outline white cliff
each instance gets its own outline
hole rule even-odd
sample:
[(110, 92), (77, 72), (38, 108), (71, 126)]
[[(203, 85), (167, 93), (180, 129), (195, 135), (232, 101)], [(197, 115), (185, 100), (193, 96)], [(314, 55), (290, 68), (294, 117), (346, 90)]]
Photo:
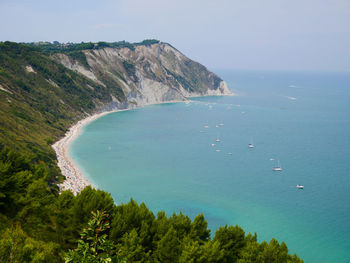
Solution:
[(85, 55), (86, 61), (76, 60), (64, 53), (54, 55), (55, 59), (59, 61), (62, 65), (83, 75), (98, 84), (109, 90), (111, 97), (111, 107), (124, 108), (160, 103), (168, 101), (184, 101), (191, 97), (208, 96), (233, 95), (225, 82), (216, 75), (208, 70), (202, 65), (189, 59), (170, 45), (165, 43), (158, 43), (150, 45), (135, 45), (133, 49), (127, 48), (112, 48), (108, 47), (99, 49), (86, 50), (82, 51)]

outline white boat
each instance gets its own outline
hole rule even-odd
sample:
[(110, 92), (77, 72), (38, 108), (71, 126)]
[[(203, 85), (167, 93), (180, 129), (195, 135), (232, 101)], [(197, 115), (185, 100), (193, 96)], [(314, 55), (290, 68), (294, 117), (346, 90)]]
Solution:
[(220, 142), (219, 136), (217, 136), (216, 141), (216, 142)]
[(298, 185), (300, 184), (296, 185), (296, 188), (300, 189), (304, 189), (304, 186), (302, 185)]
[(254, 148), (255, 147), (253, 143), (253, 139), (251, 137), (251, 141), (248, 145), (249, 148)]
[(278, 159), (278, 165), (272, 168), (273, 171), (282, 171), (282, 168), (280, 164), (280, 162)]
[(232, 155), (232, 152), (228, 152), (228, 155)]

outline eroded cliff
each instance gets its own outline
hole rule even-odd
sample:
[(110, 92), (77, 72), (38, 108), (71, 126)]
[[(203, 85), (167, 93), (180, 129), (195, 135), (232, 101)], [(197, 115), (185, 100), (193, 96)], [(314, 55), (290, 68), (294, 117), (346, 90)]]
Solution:
[(82, 50), (82, 55), (79, 60), (65, 53), (58, 53), (53, 55), (56, 60), (66, 67), (79, 73), (110, 90), (111, 96), (110, 103), (99, 106), (103, 107), (116, 108), (124, 108), (137, 106), (141, 106), (169, 101), (184, 101), (191, 97), (218, 95), (232, 95), (232, 93), (223, 80), (202, 65), (189, 59), (176, 49), (170, 45), (165, 43), (157, 43), (150, 45), (135, 45), (134, 48), (125, 47), (121, 48), (115, 48), (107, 47), (99, 49)]

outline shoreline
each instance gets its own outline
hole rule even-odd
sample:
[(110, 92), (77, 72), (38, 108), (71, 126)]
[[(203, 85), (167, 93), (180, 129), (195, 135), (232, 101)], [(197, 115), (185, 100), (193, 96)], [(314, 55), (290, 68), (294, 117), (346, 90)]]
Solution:
[(162, 104), (173, 103), (181, 103), (191, 102), (191, 100), (185, 100), (183, 101), (175, 100), (173, 101), (166, 101), (158, 103), (150, 104), (143, 105), (138, 107), (132, 107), (124, 109), (117, 109), (109, 111), (100, 112), (89, 116), (79, 121), (71, 127), (70, 127), (63, 138), (53, 144), (52, 147), (55, 150), (57, 158), (57, 164), (61, 171), (61, 173), (67, 178), (60, 184), (58, 184), (60, 192), (67, 190), (69, 190), (75, 195), (82, 191), (86, 186), (90, 186), (94, 187), (88, 178), (83, 173), (74, 162), (68, 152), (70, 148), (71, 144), (80, 134), (84, 126), (99, 118), (108, 114), (117, 112), (126, 111), (139, 108), (146, 106)]
[(125, 110), (117, 109), (115, 110), (102, 112), (91, 115), (79, 121), (69, 129), (63, 138), (52, 145), (52, 148), (55, 150), (57, 158), (57, 164), (61, 171), (61, 173), (67, 178), (60, 184), (58, 184), (60, 192), (67, 190), (69, 190), (75, 195), (85, 188), (87, 185), (92, 185), (88, 178), (82, 173), (69, 155), (68, 152), (72, 142), (79, 136), (83, 127), (93, 121), (105, 115), (115, 112), (123, 111)]
[(186, 98), (185, 96), (185, 100), (180, 100), (162, 101), (164, 102), (146, 104), (138, 106), (132, 105), (128, 108), (124, 109), (116, 109), (108, 111), (105, 111), (93, 114), (79, 121), (71, 127), (70, 127), (63, 138), (53, 144), (51, 147), (55, 150), (57, 158), (57, 164), (61, 171), (61, 173), (67, 178), (60, 184), (58, 184), (60, 191), (70, 190), (75, 196), (87, 186), (95, 187), (90, 181), (86, 175), (81, 171), (76, 163), (75, 164), (68, 152), (70, 148), (72, 142), (80, 135), (82, 128), (86, 125), (107, 114), (141, 108), (147, 106), (171, 103), (187, 103), (192, 102), (191, 98), (219, 96), (234, 96), (238, 95), (232, 92), (231, 94), (219, 94), (211, 95), (213, 94), (193, 96)]

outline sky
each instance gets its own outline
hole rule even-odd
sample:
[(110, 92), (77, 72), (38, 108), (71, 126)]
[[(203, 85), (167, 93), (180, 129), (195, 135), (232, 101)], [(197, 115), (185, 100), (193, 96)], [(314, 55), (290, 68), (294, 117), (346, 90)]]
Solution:
[(171, 44), (187, 56), (205, 65), (210, 69), (290, 70), (335, 71), (350, 71), (350, 0), (171, 0), (62, 0), (58, 1), (44, 0), (0, 0), (0, 41), (33, 42), (37, 41), (88, 42), (106, 41), (111, 42), (125, 40), (131, 42), (138, 42), (144, 39), (157, 39)]

